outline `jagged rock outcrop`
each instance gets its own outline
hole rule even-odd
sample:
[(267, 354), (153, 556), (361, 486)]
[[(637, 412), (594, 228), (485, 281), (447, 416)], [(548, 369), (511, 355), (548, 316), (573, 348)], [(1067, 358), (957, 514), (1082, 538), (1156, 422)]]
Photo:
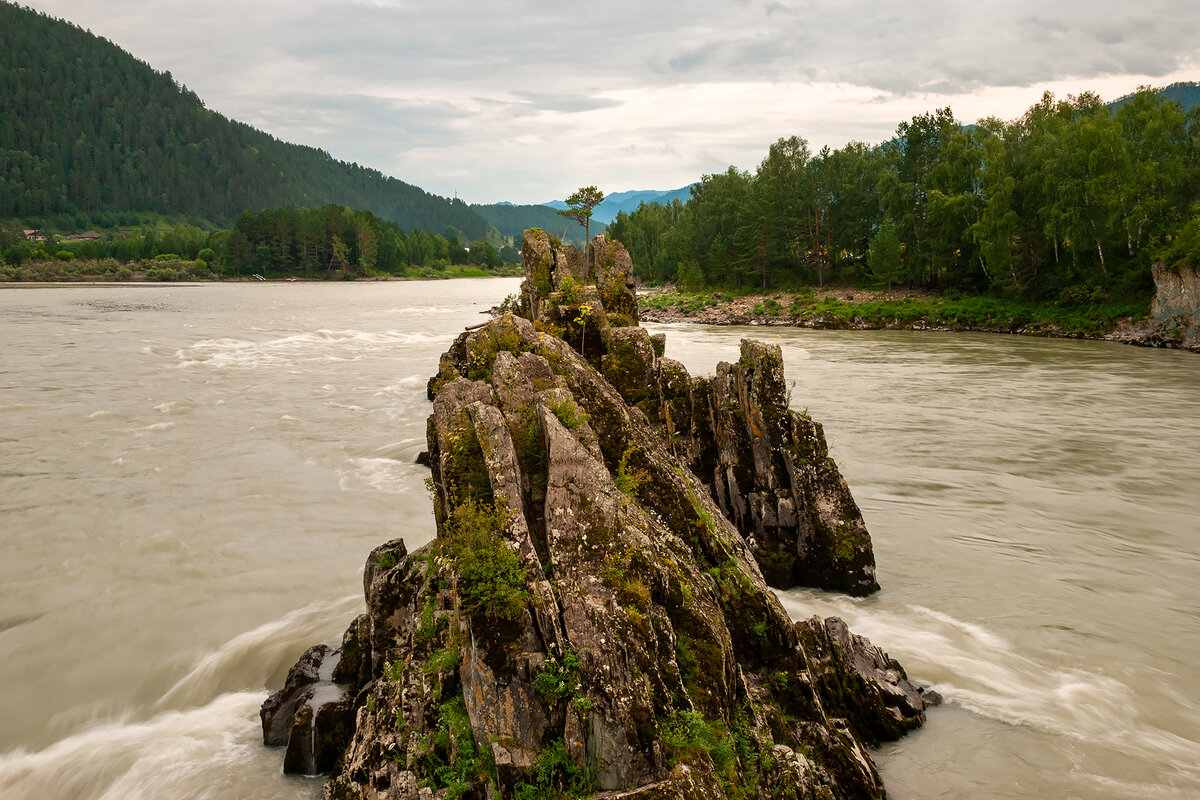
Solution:
[[(713, 379), (693, 379), (637, 326), (624, 249), (597, 238), (585, 259), (554, 249), (543, 233), (529, 232), (525, 244), (527, 279), (521, 315), (505, 314), (455, 340), (430, 385), (429, 456), (438, 532), (435, 542), (411, 554), (397, 541), (373, 551), (363, 572), (368, 611), (345, 632), (335, 673), (352, 699), (354, 731), (325, 788), (325, 798), (516, 797), (582, 796), (599, 790), (621, 798), (883, 798), (884, 790), (866, 747), (923, 724), (925, 700), (894, 660), (834, 619), (793, 623), (768, 585), (765, 572), (794, 582), (810, 561), (830, 560), (816, 543), (833, 526), (843, 533), (857, 511), (827, 455), (816, 424), (787, 410), (778, 350), (744, 342), (740, 364), (723, 366)], [(299, 678), (264, 705), (264, 727), (275, 743)], [(847, 576), (865, 575), (858, 547), (870, 548), (864, 527), (838, 556)], [(307, 735), (301, 706), (294, 703), (292, 740)], [(758, 553), (785, 553), (763, 570)], [(696, 464), (708, 468), (709, 485), (692, 471)]]
[(1180, 348), (1200, 352), (1200, 277), (1194, 269), (1182, 264), (1173, 270), (1168, 269), (1159, 261), (1151, 266), (1156, 288), (1151, 311), (1154, 318), (1160, 325), (1159, 334), (1163, 341)]
[(1155, 294), (1151, 304), (1151, 316), (1136, 322), (1122, 320), (1114, 330), (1105, 335), (1106, 339), (1139, 346), (1182, 349), (1200, 353), (1200, 274), (1184, 263), (1168, 269), (1160, 260), (1151, 266), (1155, 287)]
[[(675, 454), (704, 482), (724, 513), (745, 537), (769, 584), (776, 587), (807, 586), (865, 595), (878, 590), (872, 545), (860, 512), (828, 451), (822, 428), (806, 416), (790, 410), (780, 347), (744, 340), (737, 364), (719, 363), (714, 378), (691, 378), (682, 364), (664, 357), (665, 341), (654, 342), (643, 328), (627, 325), (638, 318), (629, 259), (623, 248), (598, 235), (588, 249), (594, 268), (577, 268), (574, 273), (553, 267), (569, 260), (541, 231), (531, 230), (523, 237), (529, 275), (522, 292), (522, 313), (540, 329), (562, 334), (562, 338), (594, 364), (625, 399), (662, 430)], [(577, 273), (597, 280), (597, 292), (586, 297), (576, 282)], [(456, 374), (452, 361), (443, 360), (442, 378)], [(586, 320), (579, 313), (582, 306), (589, 308)]]

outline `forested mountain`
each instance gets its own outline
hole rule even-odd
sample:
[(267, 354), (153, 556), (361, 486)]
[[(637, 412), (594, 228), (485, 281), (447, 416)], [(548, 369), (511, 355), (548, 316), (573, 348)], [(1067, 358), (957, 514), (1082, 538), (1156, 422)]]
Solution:
[[(569, 242), (583, 245), (584, 229), (574, 221), (556, 213), (554, 208), (543, 205), (516, 205), (507, 203), (485, 205), (473, 204), (469, 208), (481, 216), (506, 239), (513, 239), (519, 244), (524, 230), (533, 227), (540, 228)], [(606, 232), (606, 225), (592, 220), (591, 231), (593, 235)]]
[(651, 280), (676, 280), (687, 286), (771, 287), (867, 280), (958, 292), (1069, 300), (1146, 296), (1151, 289), (1150, 262), (1161, 255), (1200, 252), (1184, 242), (1200, 242), (1200, 107), (1186, 109), (1168, 94), (1146, 89), (1110, 107), (1090, 92), (1062, 100), (1047, 94), (1016, 121), (988, 119), (966, 128), (946, 108), (901, 122), (892, 141), (873, 147), (855, 141), (838, 150), (810, 151), (805, 140), (794, 136), (774, 143), (754, 174), (736, 169), (703, 177), (687, 203), (643, 205), (631, 214), (620, 213), (608, 233), (629, 248), (637, 271)]
[(66, 229), (134, 223), (144, 212), (182, 217), (199, 224), (229, 225), (242, 210), (288, 206), (317, 207), (329, 204), (366, 209), (403, 227), (439, 233), (451, 225), (471, 241), (487, 234), (488, 223), (461, 201), (442, 198), (369, 168), (338, 161), (322, 150), (282, 142), (267, 134), (206, 109), (196, 94), (109, 42), (71, 24), (22, 7), (0, 1), (0, 216)]
[[(1189, 111), (1200, 104), (1200, 82), (1177, 82), (1157, 90), (1161, 96), (1167, 100), (1175, 101), (1179, 103), (1185, 111)], [(1137, 96), (1137, 92), (1122, 97), (1108, 104), (1108, 108), (1114, 111), (1120, 106)]]

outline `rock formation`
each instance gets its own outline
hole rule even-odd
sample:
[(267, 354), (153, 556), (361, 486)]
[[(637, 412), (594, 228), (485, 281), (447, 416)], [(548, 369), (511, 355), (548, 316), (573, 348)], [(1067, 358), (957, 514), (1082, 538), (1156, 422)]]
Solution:
[(1200, 274), (1187, 265), (1181, 264), (1169, 269), (1161, 261), (1152, 264), (1151, 270), (1155, 285), (1155, 294), (1152, 300), (1150, 317), (1135, 322), (1123, 321), (1112, 331), (1105, 335), (1106, 339), (1139, 346), (1180, 349), (1200, 352)]
[[(895, 661), (835, 619), (792, 622), (768, 585), (815, 585), (862, 593), (876, 589), (869, 535), (814, 422), (787, 409), (779, 349), (744, 341), (738, 365), (722, 364), (713, 378), (691, 378), (638, 323), (627, 253), (597, 236), (584, 255), (554, 247), (543, 232), (526, 232), (526, 282), (518, 308), (458, 337), (430, 384), (429, 459), (438, 535), (434, 543), (411, 554), (396, 540), (371, 553), (363, 576), (368, 612), (349, 626), (337, 655), (311, 649), (263, 708), (264, 741), (288, 741), (289, 763), (305, 771), (328, 764), (327, 743), (341, 731), (348, 735), (325, 788), (325, 798), (580, 797), (603, 791), (613, 798), (882, 798), (884, 789), (866, 748), (923, 724), (926, 700)], [(344, 688), (339, 700), (323, 688), (323, 673)], [(353, 712), (352, 733), (338, 726), (346, 710)], [(312, 696), (331, 698), (327, 713)]]

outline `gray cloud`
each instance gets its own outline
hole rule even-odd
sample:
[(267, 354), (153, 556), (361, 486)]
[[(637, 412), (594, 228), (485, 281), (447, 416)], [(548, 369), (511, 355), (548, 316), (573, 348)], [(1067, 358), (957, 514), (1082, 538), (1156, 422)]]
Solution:
[[(723, 169), (722, 161), (753, 167), (773, 135), (886, 137), (901, 118), (866, 123), (878, 110), (907, 108), (905, 97), (925, 104), (917, 112), (991, 92), (1070, 81), (1074, 92), (1092, 89), (1099, 80), (1132, 75), (1128, 86), (1200, 66), (1200, 6), (1157, 0), (1133, 5), (1113, 0), (986, 0), (970, 4), (917, 0), (901, 5), (873, 0), (615, 1), (581, 6), (536, 0), (481, 4), (474, 0), (446, 0), (435, 7), (410, 0), (259, 0), (255, 2), (159, 0), (151, 12), (135, 0), (29, 0), (35, 7), (92, 29), (187, 84), (212, 108), (288, 139), (323, 147), (335, 155), (385, 169), (412, 169), (398, 176), (440, 192), (439, 182), (476, 186), (476, 200), (500, 199), (515, 174), (528, 187), (535, 171), (546, 190), (530, 187), (537, 197), (563, 193), (574, 184), (599, 182), (564, 170), (641, 169), (621, 176), (619, 189), (652, 186), (651, 178), (667, 170), (671, 186), (687, 183), (686, 168)], [(827, 97), (827, 104), (797, 113), (774, 96)], [(855, 94), (856, 104), (839, 103), (822, 93), (830, 84)], [(729, 85), (746, 86), (744, 106)], [(611, 139), (635, 159), (605, 148)]]

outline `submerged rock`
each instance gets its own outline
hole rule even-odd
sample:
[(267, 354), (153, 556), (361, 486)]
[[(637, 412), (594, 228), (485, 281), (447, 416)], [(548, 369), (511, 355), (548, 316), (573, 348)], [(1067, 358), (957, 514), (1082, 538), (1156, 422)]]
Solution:
[[(604, 791), (611, 797), (664, 798), (758, 797), (882, 798), (885, 791), (866, 748), (923, 723), (925, 701), (897, 663), (835, 619), (792, 622), (769, 586), (802, 583), (863, 593), (875, 589), (870, 540), (815, 422), (788, 410), (779, 349), (744, 341), (738, 365), (722, 364), (713, 379), (694, 379), (638, 326), (624, 249), (597, 236), (585, 258), (555, 249), (540, 231), (526, 232), (523, 316), (506, 314), (457, 338), (430, 383), (429, 455), (438, 532), (435, 542), (411, 554), (396, 540), (373, 551), (363, 574), (368, 609), (343, 636), (337, 679), (345, 682), (354, 730), (325, 787), (325, 798), (548, 797)], [(310, 731), (301, 700), (311, 668), (297, 666), (284, 689), (264, 704), (264, 738), (278, 745), (290, 701), (295, 729)]]

